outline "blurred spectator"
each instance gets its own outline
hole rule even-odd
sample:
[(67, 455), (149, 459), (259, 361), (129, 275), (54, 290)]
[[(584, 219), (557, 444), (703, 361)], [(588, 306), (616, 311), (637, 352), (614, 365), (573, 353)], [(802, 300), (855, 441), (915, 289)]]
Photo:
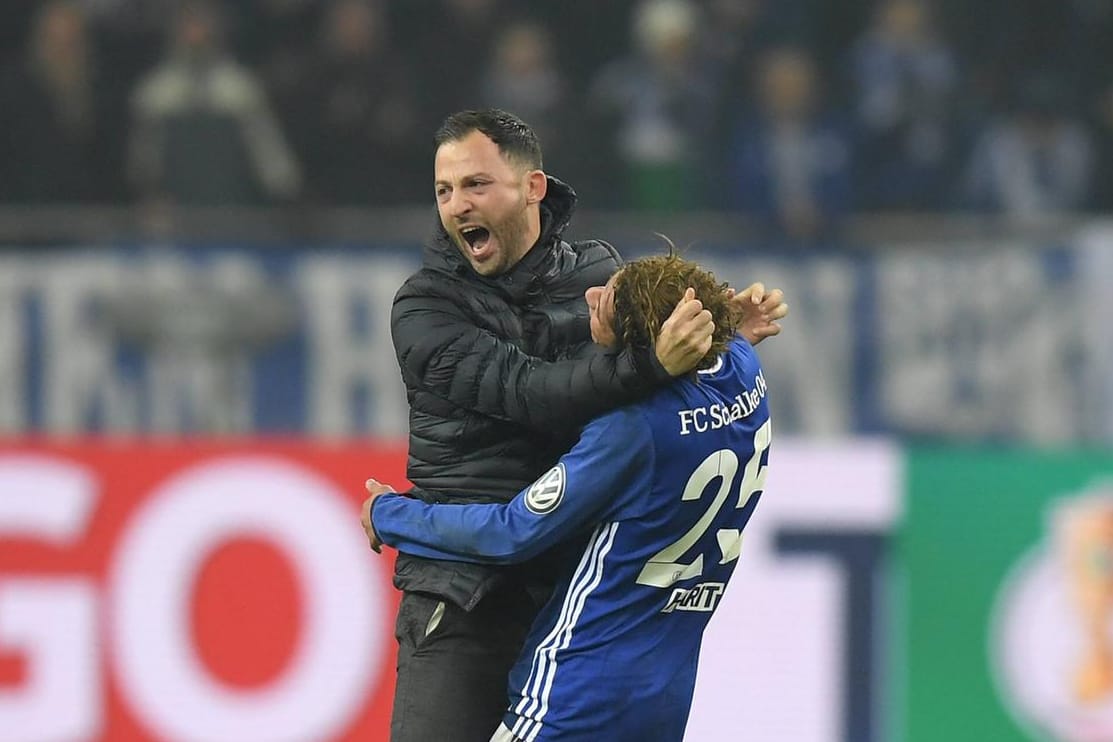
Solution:
[(576, 186), (575, 171), (579, 170), (579, 162), (574, 162), (577, 156), (590, 157), (582, 148), (577, 123), (569, 98), (569, 88), (562, 71), (556, 64), (551, 36), (544, 27), (533, 21), (515, 21), (502, 28), (495, 40), (493, 54), (485, 68), (481, 82), (481, 100), (484, 107), (496, 107), (513, 112), (532, 126), (545, 151), (545, 165), (560, 177), (570, 178)]
[(768, 51), (758, 66), (758, 110), (741, 121), (733, 141), (734, 206), (742, 211), (759, 217), (765, 225), (793, 239), (812, 240), (825, 235), (836, 226), (850, 206), (852, 180), (850, 146), (844, 130), (824, 108), (817, 92), (817, 72), (810, 56), (797, 47), (782, 47)]
[(857, 122), (860, 129), (857, 170), (861, 177), (858, 192), (860, 206), (867, 209), (911, 208), (921, 209), (939, 206), (951, 174), (955, 144), (949, 113), (957, 81), (957, 65), (953, 53), (937, 35), (923, 0), (884, 0), (878, 6), (872, 27), (855, 43), (852, 52), (852, 68)]
[(326, 7), (315, 56), (303, 67), (301, 80), (292, 88), (292, 96), (281, 101), (293, 138), (306, 166), (307, 191), (312, 198), (335, 204), (369, 206), (419, 202), (431, 193), (431, 176), (428, 165), (427, 132), (421, 130), (416, 83), (404, 55), (390, 45), (389, 20), (379, 3), (362, 0), (332, 0)]
[[(704, 5), (705, 19), (700, 45), (707, 62), (717, 93), (711, 135), (713, 142), (729, 141), (740, 111), (753, 104), (753, 66), (762, 49), (776, 32), (771, 28), (770, 20), (777, 15), (768, 0), (707, 0)], [(706, 147), (707, 160), (703, 163), (707, 180), (709, 205), (722, 208), (728, 207), (729, 161), (721, 156), (721, 147)]]
[(270, 56), (294, 49), (302, 57), (312, 45), (312, 35), (306, 31), (320, 23), (326, 4), (318, 0), (235, 0), (232, 4), (240, 10), (237, 14), (236, 47), (242, 58), (251, 62), (265, 64)]
[(437, 124), (454, 111), (479, 108), (480, 78), (484, 64), (491, 53), (495, 36), (505, 22), (503, 5), (497, 0), (413, 0), (405, 3), (405, 16), (411, 25), (403, 32), (403, 37), (413, 39), (416, 43), (409, 52), (418, 66), (422, 89), (430, 92), (426, 123), (421, 130), (428, 133), (424, 141), (429, 142)]
[(32, 20), (41, 6), (45, 4), (39, 0), (7, 0), (0, 4), (0, 70), (11, 64), (17, 63), (20, 56), (23, 52)]
[(1015, 82), (1035, 74), (1052, 74), (1063, 80), (1071, 79), (1077, 70), (1080, 33), (1078, 7), (1084, 3), (1098, 2), (1108, 5), (1108, 0), (979, 0), (976, 8), (967, 0), (936, 0), (948, 18), (948, 37), (956, 42), (968, 68), (965, 72), (982, 97), (998, 108), (1009, 100)]
[(630, 19), (634, 9), (642, 0), (560, 0), (560, 2), (530, 3), (528, 7), (529, 17), (542, 24), (556, 43), (556, 54), (561, 70), (576, 90), (583, 90), (606, 63), (612, 61), (619, 52), (628, 46), (630, 30)]
[(493, 54), (485, 68), (481, 83), (483, 105), (514, 112), (528, 122), (538, 121), (537, 126), (547, 126), (546, 116), (558, 112), (565, 99), (567, 91), (564, 79), (554, 60), (551, 40), (544, 28), (531, 21), (518, 21), (501, 28), (494, 42)]
[(302, 81), (305, 66), (310, 63), (314, 50), (315, 36), (307, 31), (318, 27), (327, 4), (316, 0), (239, 0), (238, 4), (243, 8), (239, 19), (236, 49), (242, 53), (242, 58), (263, 80), (272, 93), (289, 90)]
[(1019, 86), (1013, 111), (990, 125), (974, 148), (965, 185), (965, 205), (981, 210), (1001, 212), (1020, 220), (1085, 208), (1089, 202), (1093, 147), (1089, 136), (1079, 119), (1071, 113), (1070, 101), (1058, 79), (1047, 75), (1039, 75), (1025, 79)]
[[(368, 4), (315, 0), (70, 0), (6, 0), (0, 8), (0, 200), (118, 201), (126, 198), (126, 174), (143, 197), (198, 203), (264, 203), (300, 193), (299, 161), (305, 167), (308, 195), (324, 202), (374, 206), (426, 200), (430, 131), (452, 110), (495, 105), (516, 111), (538, 129), (555, 172), (568, 178), (592, 206), (653, 208), (738, 207), (740, 160), (723, 156), (743, 125), (758, 132), (759, 62), (767, 49), (797, 45), (825, 72), (822, 92), (829, 109), (853, 113), (845, 134), (818, 102), (812, 119), (844, 146), (853, 141), (853, 160), (830, 172), (855, 172), (854, 205), (862, 210), (950, 208), (958, 203), (986, 209), (1009, 209), (1005, 202), (1039, 201), (1054, 210), (1106, 203), (1106, 128), (1093, 118), (1099, 137), (1088, 144), (1078, 121), (1093, 114), (1113, 61), (1113, 3), (1108, 0), (979, 0), (976, 13), (962, 0), (589, 0), (531, 4), (499, 0), (364, 0)], [(1057, 116), (1042, 116), (1013, 100), (1014, 81), (1051, 74), (1070, 95)], [(1016, 178), (1006, 189), (997, 170), (1042, 171), (1042, 166), (1004, 163), (992, 151), (1010, 147), (1050, 153), (1056, 174)], [(1090, 148), (1102, 159), (1088, 167), (1081, 152)], [(126, 124), (128, 91), (132, 92), (132, 132)], [(181, 17), (169, 48), (165, 30)], [(1007, 109), (987, 134), (983, 122)], [(764, 209), (747, 195), (746, 209)], [(1031, 183), (1050, 176), (1054, 186)]]
[(1094, 109), (1095, 116), (1094, 129), (1096, 136), (1095, 148), (1097, 153), (1095, 160), (1092, 207), (1108, 215), (1113, 213), (1113, 81), (1109, 81), (1102, 92), (1096, 97)]
[(701, 35), (701, 47), (715, 73), (735, 89), (731, 92), (737, 93), (748, 86), (750, 75), (750, 66), (763, 40), (761, 37), (771, 13), (768, 0), (707, 0), (704, 6), (705, 22)]
[(698, 191), (700, 156), (713, 125), (716, 95), (711, 74), (699, 53), (697, 8), (687, 0), (647, 0), (636, 8), (633, 19), (633, 52), (605, 66), (591, 85), (590, 102), (593, 113), (599, 117), (608, 143), (615, 148), (622, 180), (616, 185), (625, 196), (618, 205), (644, 209), (673, 209), (699, 205), (702, 200)]
[(238, 64), (223, 49), (221, 17), (215, 5), (201, 1), (184, 2), (173, 22), (167, 55), (156, 68), (141, 79), (132, 99), (134, 124), (130, 144), (130, 174), (143, 199), (193, 205), (246, 205), (296, 196), (300, 183), (298, 166), (269, 107), (263, 89), (252, 73)]
[(706, 176), (708, 204), (718, 208), (731, 208), (730, 189), (731, 174), (729, 158), (723, 158), (721, 144), (731, 140), (740, 114), (755, 105), (754, 69), (764, 50), (788, 44), (798, 44), (800, 39), (810, 37), (808, 18), (814, 14), (807, 0), (704, 0), (705, 21), (701, 33), (700, 48), (710, 67), (717, 96), (711, 140), (716, 145), (705, 147), (705, 160), (701, 165)]
[(121, 139), (118, 95), (114, 95), (93, 56), (85, 12), (77, 2), (59, 0), (43, 4), (35, 17), (25, 59), (0, 76), (0, 184), (0, 200), (24, 202), (103, 202), (120, 198), (120, 151), (116, 145)]
[[(877, 5), (884, 0), (798, 0), (776, 0), (777, 14), (781, 15), (781, 5), (788, 4), (790, 17), (795, 15), (796, 25), (803, 31), (795, 36), (795, 44), (807, 48), (818, 69), (833, 71), (845, 63), (847, 51), (860, 36), (876, 12)], [(845, 96), (845, 91), (839, 90), (838, 96), (841, 101)], [(830, 87), (836, 80), (830, 78), (826, 83)]]
[(1078, 77), (1080, 86), (1086, 95), (1094, 99), (1102, 97), (1106, 92), (1113, 61), (1113, 4), (1107, 0), (1070, 0), (1076, 15), (1075, 23), (1079, 30), (1072, 39), (1073, 55), (1076, 66), (1080, 73)]
[(175, 3), (167, 0), (82, 0), (83, 7), (87, 10), (97, 40), (98, 58), (107, 74), (127, 91), (132, 89), (138, 79), (158, 62), (165, 45), (166, 29), (174, 17)]

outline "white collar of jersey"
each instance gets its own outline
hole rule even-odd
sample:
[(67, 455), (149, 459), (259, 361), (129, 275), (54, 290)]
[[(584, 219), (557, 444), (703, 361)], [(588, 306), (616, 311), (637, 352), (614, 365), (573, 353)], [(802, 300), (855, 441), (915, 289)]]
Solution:
[(723, 355), (720, 355), (713, 366), (710, 368), (698, 371), (697, 373), (702, 374), (712, 374), (717, 372), (722, 369), (724, 362)]

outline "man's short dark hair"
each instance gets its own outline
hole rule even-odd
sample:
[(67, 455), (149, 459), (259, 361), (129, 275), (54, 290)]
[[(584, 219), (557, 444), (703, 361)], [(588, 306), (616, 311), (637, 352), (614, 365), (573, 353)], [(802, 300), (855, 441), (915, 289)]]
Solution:
[(512, 113), (499, 109), (461, 111), (448, 116), (434, 135), (435, 147), (439, 149), (445, 143), (461, 140), (473, 131), (479, 131), (495, 143), (505, 158), (528, 169), (542, 169), (542, 153), (540, 143), (531, 127)]
[(713, 273), (682, 257), (671, 242), (666, 239), (668, 250), (667, 255), (642, 258), (631, 262), (621, 269), (614, 284), (616, 329), (624, 346), (646, 349), (651, 347), (661, 328), (683, 296), (688, 286), (695, 289), (696, 297), (711, 314), (715, 325), (710, 348), (697, 365), (697, 369), (711, 368), (736, 333), (738, 318), (726, 294), (727, 284), (718, 282)]

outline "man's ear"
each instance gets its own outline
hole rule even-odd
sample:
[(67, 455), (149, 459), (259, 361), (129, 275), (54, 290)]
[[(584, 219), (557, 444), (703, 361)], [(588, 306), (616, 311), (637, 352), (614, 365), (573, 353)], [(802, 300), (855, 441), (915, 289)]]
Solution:
[(541, 203), (547, 193), (548, 181), (546, 174), (540, 170), (531, 170), (526, 174), (527, 182), (526, 184), (527, 188), (526, 192), (527, 204)]

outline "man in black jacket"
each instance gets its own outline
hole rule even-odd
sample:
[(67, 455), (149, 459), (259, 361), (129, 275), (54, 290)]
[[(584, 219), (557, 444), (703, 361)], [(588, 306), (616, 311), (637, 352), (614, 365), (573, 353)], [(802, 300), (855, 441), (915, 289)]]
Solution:
[[(574, 443), (579, 427), (597, 414), (641, 398), (676, 376), (691, 370), (710, 345), (713, 321), (698, 301), (682, 303), (662, 327), (653, 352), (609, 352), (592, 345), (584, 290), (604, 284), (621, 262), (614, 248), (599, 240), (569, 243), (560, 237), (571, 219), (576, 194), (566, 185), (542, 172), (541, 149), (530, 127), (508, 112), (492, 110), (461, 112), (448, 117), (436, 134), (435, 189), (441, 223), (419, 270), (398, 290), (392, 310), (392, 335), (410, 406), (410, 436), (407, 474), (414, 496), (428, 502), (467, 502), (464, 492), (485, 492), (507, 501), (554, 463)], [(573, 544), (510, 569), (398, 556), (394, 582), (404, 593), (396, 625), (399, 654), (391, 733), (392, 742), (486, 742), (505, 711), (507, 674), (539, 609), (544, 603), (563, 554), (576, 551)], [(786, 310), (777, 291), (767, 297), (757, 284), (745, 293), (749, 311), (742, 330), (753, 343), (780, 330), (775, 322)]]

